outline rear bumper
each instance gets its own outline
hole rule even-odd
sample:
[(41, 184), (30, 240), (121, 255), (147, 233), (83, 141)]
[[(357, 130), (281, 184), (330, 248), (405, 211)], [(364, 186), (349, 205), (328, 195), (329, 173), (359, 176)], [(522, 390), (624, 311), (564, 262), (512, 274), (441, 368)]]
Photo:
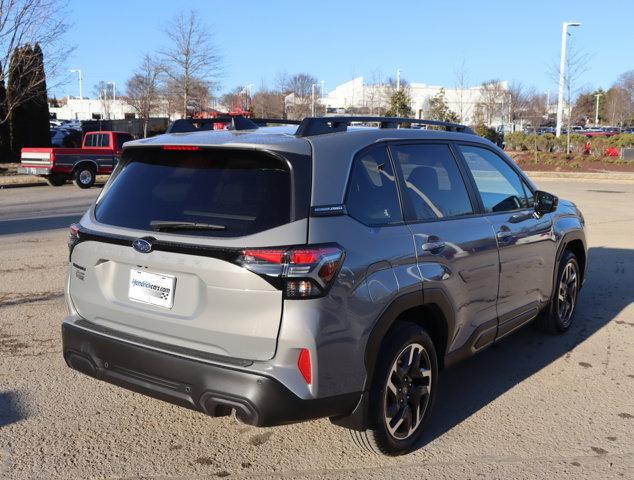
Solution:
[(20, 166), (16, 169), (18, 174), (39, 175), (48, 175), (53, 173), (52, 169), (47, 167), (24, 166)]
[(85, 330), (65, 321), (62, 326), (63, 352), (67, 364), (72, 368), (95, 378), (171, 403), (203, 412), (211, 416), (224, 416), (235, 410), (237, 417), (245, 423), (256, 426), (274, 426), (325, 417), (335, 417), (348, 415), (358, 403), (360, 393), (354, 393), (325, 398), (305, 400), (298, 397), (276, 379), (234, 368), (194, 360), (143, 347)]

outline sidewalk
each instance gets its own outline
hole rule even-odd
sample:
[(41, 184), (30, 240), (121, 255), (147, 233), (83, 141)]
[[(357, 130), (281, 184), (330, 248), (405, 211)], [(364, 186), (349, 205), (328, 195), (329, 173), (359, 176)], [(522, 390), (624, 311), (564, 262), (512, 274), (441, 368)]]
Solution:
[[(0, 176), (0, 189), (7, 188), (32, 187), (33, 186), (48, 186), (44, 179), (37, 176), (23, 175), (6, 175), (4, 176)], [(109, 177), (108, 175), (98, 175), (96, 179), (97, 183), (105, 183)]]

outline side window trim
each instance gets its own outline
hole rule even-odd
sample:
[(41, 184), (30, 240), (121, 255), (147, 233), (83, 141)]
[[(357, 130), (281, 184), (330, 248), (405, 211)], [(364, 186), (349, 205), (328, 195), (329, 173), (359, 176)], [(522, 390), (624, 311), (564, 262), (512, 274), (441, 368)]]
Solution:
[(528, 196), (525, 190), (527, 186), (532, 193), (534, 193), (532, 188), (522, 172), (518, 167), (507, 160), (504, 156), (500, 154), (488, 145), (482, 143), (465, 141), (452, 141), (456, 154), (460, 157), (460, 162), (464, 168), (474, 191), (477, 196), (479, 205), (480, 213), (484, 215), (496, 215), (505, 214), (523, 211), (528, 209), (531, 207), (523, 207), (513, 210), (509, 210), (501, 212), (486, 212), (482, 198), (472, 173), (467, 163), (466, 159), (459, 148), (461, 145), (481, 148), (489, 151), (502, 160), (505, 164), (509, 166), (518, 177), (524, 191), (526, 201), (528, 201)]
[[(473, 181), (463, 163), (462, 156), (457, 154), (457, 150), (454, 146), (452, 141), (448, 140), (392, 140), (387, 143), (389, 153), (397, 180), (398, 189), (402, 207), (403, 215), (406, 224), (413, 224), (430, 223), (442, 221), (448, 221), (473, 217), (479, 215), (482, 211), (479, 194), (474, 189)], [(458, 215), (445, 218), (427, 219), (419, 219), (416, 217), (415, 210), (404, 190), (405, 180), (400, 165), (395, 161), (391, 146), (402, 145), (440, 145), (447, 145), (458, 169), (465, 186), (473, 212), (463, 215)]]

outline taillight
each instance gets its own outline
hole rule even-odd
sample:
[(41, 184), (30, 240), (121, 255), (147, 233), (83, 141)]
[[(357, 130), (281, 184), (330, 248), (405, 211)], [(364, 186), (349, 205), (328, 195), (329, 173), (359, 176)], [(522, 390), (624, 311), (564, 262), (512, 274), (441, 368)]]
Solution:
[(238, 263), (244, 267), (266, 278), (277, 287), (283, 290), (285, 298), (302, 299), (319, 297), (325, 295), (332, 284), (344, 260), (344, 250), (340, 247), (331, 245), (285, 249), (248, 249), (243, 251)]
[(80, 239), (79, 235), (80, 233), (80, 225), (76, 223), (70, 224), (69, 231), (68, 245), (69, 251), (69, 261), (72, 254), (73, 248), (79, 243)]

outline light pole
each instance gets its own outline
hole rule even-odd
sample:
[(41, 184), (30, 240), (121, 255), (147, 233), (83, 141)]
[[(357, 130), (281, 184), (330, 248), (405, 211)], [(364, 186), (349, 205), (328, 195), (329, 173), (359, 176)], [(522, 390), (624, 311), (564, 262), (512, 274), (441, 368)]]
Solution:
[(316, 83), (313, 83), (311, 86), (311, 116), (314, 117), (315, 117), (315, 91)]
[(604, 94), (600, 93), (598, 93), (594, 95), (596, 98), (595, 120), (595, 126), (598, 126), (599, 124), (599, 101), (600, 97)]
[(562, 28), (561, 58), (560, 63), (559, 88), (557, 114), (556, 136), (560, 138), (563, 121), (564, 97), (565, 75), (565, 70), (567, 59), (568, 27), (574, 27), (582, 25), (576, 22), (564, 22)]
[(79, 99), (82, 100), (83, 98), (83, 78), (81, 69), (71, 69), (70, 72), (73, 73), (78, 73), (79, 87)]
[(116, 101), (116, 83), (113, 81), (109, 82), (108, 81), (107, 85), (112, 85), (113, 91), (112, 89), (113, 97), (113, 101)]
[(397, 69), (397, 91), (400, 90), (400, 79), (401, 69)]

